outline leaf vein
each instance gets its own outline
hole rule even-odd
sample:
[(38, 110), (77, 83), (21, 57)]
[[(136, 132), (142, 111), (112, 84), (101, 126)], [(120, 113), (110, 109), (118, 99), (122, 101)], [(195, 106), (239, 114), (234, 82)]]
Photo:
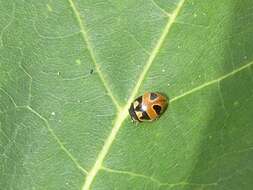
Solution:
[(114, 125), (111, 132), (105, 141), (105, 142), (101, 150), (98, 155), (94, 165), (93, 166), (89, 172), (82, 188), (82, 190), (89, 190), (92, 183), (98, 172), (101, 168), (104, 160), (118, 132), (122, 125), (122, 124), (127, 117), (128, 115), (128, 110), (131, 103), (134, 99), (137, 94), (140, 87), (146, 75), (152, 64), (159, 52), (162, 46), (165, 39), (177, 17), (185, 1), (186, 0), (181, 0), (178, 4), (176, 8), (173, 12), (166, 25), (161, 34), (160, 38), (159, 38), (146, 63), (141, 74), (140, 75), (138, 80), (124, 108), (119, 111), (117, 117), (116, 117)]
[(223, 80), (236, 74), (245, 69), (249, 68), (253, 65), (253, 61), (252, 61), (248, 63), (228, 73), (222, 76), (220, 76), (220, 77), (204, 83), (202, 85), (195, 87), (192, 89), (185, 92), (180, 95), (176, 96), (170, 100), (170, 103), (182, 98), (193, 93), (202, 89), (206, 87), (219, 82)]
[(216, 82), (218, 83), (218, 90), (219, 96), (223, 110), (224, 110), (227, 117), (229, 116), (229, 113), (226, 107), (225, 102), (222, 91), (221, 84), (220, 83), (221, 81)]
[[(107, 172), (120, 174), (132, 176), (134, 177), (138, 177), (146, 179), (151, 181), (154, 182), (160, 186), (160, 185), (164, 185), (166, 183), (163, 183), (156, 179), (152, 177), (144, 175), (145, 174), (141, 174), (129, 171), (117, 170), (109, 168), (103, 166), (102, 165), (101, 170), (103, 170)], [(167, 184), (170, 185), (172, 184)]]
[(188, 182), (184, 181), (176, 183), (172, 183), (162, 182), (157, 179), (153, 177), (142, 174), (137, 173), (129, 171), (117, 170), (109, 168), (103, 166), (102, 168), (101, 166), (101, 170), (103, 170), (107, 172), (120, 174), (127, 175), (135, 177), (137, 177), (149, 180), (157, 184), (159, 185), (157, 186), (169, 186), (171, 188), (177, 186), (184, 186), (188, 185), (193, 186), (215, 186), (219, 183), (215, 182), (211, 183), (206, 183), (200, 184), (202, 183), (196, 183)]
[(131, 103), (134, 99), (137, 94), (144, 79), (151, 66), (158, 54), (164, 42), (167, 35), (172, 27), (173, 23), (175, 23), (176, 18), (178, 15), (185, 1), (186, 0), (181, 0), (178, 5), (177, 7), (172, 14), (165, 27), (156, 45), (152, 51), (143, 69), (143, 71), (140, 76), (133, 90), (132, 94), (129, 99), (128, 104), (130, 105)]
[(171, 16), (171, 14), (169, 13), (161, 7), (159, 6), (155, 0), (151, 0), (151, 1), (155, 7), (157, 7), (161, 12), (167, 16)]
[(2, 91), (10, 100), (14, 106), (14, 107), (18, 107), (18, 106), (14, 99), (7, 91), (0, 87), (0, 91)]
[(15, 18), (16, 5), (17, 4), (13, 3), (12, 8), (12, 12), (11, 16), (12, 14), (10, 21), (6, 24), (8, 25), (4, 26), (0, 33), (0, 47), (3, 47), (4, 45), (3, 41), (3, 37), (4, 33), (13, 22)]
[(28, 88), (28, 97), (27, 104), (30, 105), (31, 104), (32, 94), (32, 88), (33, 78), (32, 77), (28, 72), (22, 65), (23, 64), (19, 64), (20, 69), (26, 74), (24, 75), (27, 75), (29, 79)]
[(81, 16), (81, 15), (76, 6), (73, 0), (68, 0), (69, 3), (74, 13), (81, 31), (82, 37), (86, 45), (90, 55), (93, 63), (100, 78), (109, 96), (112, 100), (117, 109), (120, 110), (120, 106), (118, 102), (113, 94), (104, 77), (102, 71), (101, 73), (100, 67), (97, 62), (94, 51), (92, 47), (91, 43), (88, 36), (88, 32), (87, 32), (83, 23), (82, 19), (84, 20)]
[(56, 141), (60, 148), (61, 149), (66, 153), (68, 157), (72, 160), (79, 170), (80, 169), (83, 173), (87, 174), (88, 173), (87, 170), (86, 170), (79, 164), (77, 160), (67, 149), (62, 142), (55, 133), (53, 129), (50, 127), (49, 123), (45, 117), (44, 117), (39, 113), (31, 107), (29, 106), (24, 107), (27, 109), (42, 120), (45, 123), (46, 127), (50, 133)]

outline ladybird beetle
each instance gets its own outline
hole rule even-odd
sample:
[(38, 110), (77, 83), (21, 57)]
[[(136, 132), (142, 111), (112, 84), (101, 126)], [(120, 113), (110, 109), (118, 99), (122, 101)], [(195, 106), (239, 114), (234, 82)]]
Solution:
[(166, 97), (158, 93), (154, 92), (145, 92), (144, 95), (141, 96), (137, 98), (132, 102), (130, 107), (129, 109), (129, 113), (133, 121), (141, 122), (146, 121), (152, 121), (158, 119), (161, 115), (166, 109), (168, 105)]

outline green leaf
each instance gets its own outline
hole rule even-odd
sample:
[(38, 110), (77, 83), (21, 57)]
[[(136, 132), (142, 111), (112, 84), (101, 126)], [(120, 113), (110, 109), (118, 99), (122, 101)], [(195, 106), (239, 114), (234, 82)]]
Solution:
[[(253, 13), (253, 2), (249, 0), (130, 0), (126, 1), (112, 0), (48, 0), (42, 1), (0, 0), (0, 185), (1, 189), (6, 190), (89, 190), (110, 190), (114, 189), (127, 190), (189, 190), (193, 189), (210, 190), (251, 190), (253, 186), (253, 69)], [(131, 102), (146, 91), (157, 91), (166, 94), (170, 98), (169, 108), (158, 121), (150, 123), (133, 124), (128, 114), (128, 109)]]

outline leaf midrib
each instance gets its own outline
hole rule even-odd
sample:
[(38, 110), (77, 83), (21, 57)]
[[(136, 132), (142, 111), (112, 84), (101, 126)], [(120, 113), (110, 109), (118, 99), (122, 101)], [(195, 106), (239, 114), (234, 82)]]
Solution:
[[(99, 170), (100, 170), (105, 157), (109, 151), (110, 148), (115, 138), (125, 119), (127, 119), (129, 106), (136, 96), (141, 86), (146, 75), (155, 59), (159, 52), (167, 35), (169, 32), (175, 20), (184, 4), (185, 0), (180, 0), (176, 8), (170, 16), (168, 21), (165, 27), (162, 31), (161, 35), (157, 42), (148, 59), (147, 62), (144, 67), (142, 72), (139, 77), (135, 86), (126, 104), (123, 108), (119, 110), (113, 127), (111, 132), (107, 138), (103, 146), (96, 159), (95, 163), (89, 172), (83, 185), (82, 190), (89, 190), (90, 187)], [(83, 26), (79, 14), (72, 1), (73, 0), (69, 0), (74, 11), (78, 17), (78, 21), (80, 26), (81, 27)], [(103, 78), (102, 73), (100, 73), (101, 75), (101, 80)], [(85, 30), (81, 28), (82, 31), (85, 32)], [(109, 88), (107, 92), (111, 92)], [(84, 32), (84, 41), (85, 39), (85, 34)], [(113, 94), (111, 97), (113, 101)], [(107, 83), (104, 80), (105, 84)]]

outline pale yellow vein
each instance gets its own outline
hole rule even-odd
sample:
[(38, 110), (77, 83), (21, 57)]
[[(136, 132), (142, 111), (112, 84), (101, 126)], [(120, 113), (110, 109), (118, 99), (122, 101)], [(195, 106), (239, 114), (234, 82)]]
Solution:
[(159, 9), (164, 15), (165, 13), (165, 15), (170, 17), (172, 15), (158, 5), (155, 0), (151, 0), (151, 1), (155, 7)]
[(176, 8), (171, 15), (171, 16), (163, 31), (162, 32), (160, 37), (156, 45), (152, 51), (143, 69), (143, 71), (138, 79), (135, 87), (132, 92), (132, 93), (125, 106), (118, 114), (111, 132), (107, 138), (103, 146), (101, 151), (99, 153), (95, 162), (95, 163), (89, 172), (83, 185), (82, 190), (89, 190), (92, 183), (99, 170), (100, 170), (105, 157), (107, 154), (122, 124), (127, 117), (128, 115), (128, 109), (131, 103), (134, 99), (137, 94), (140, 87), (147, 73), (158, 53), (165, 39), (171, 28), (171, 27), (179, 13), (185, 1), (186, 0), (181, 0)]
[(50, 126), (46, 118), (45, 118), (39, 113), (35, 110), (29, 106), (26, 106), (26, 108), (38, 117), (45, 123), (46, 127), (50, 133), (56, 141), (59, 146), (60, 146), (61, 150), (66, 153), (68, 157), (72, 160), (79, 170), (80, 169), (83, 173), (87, 174), (88, 172), (80, 165), (75, 157), (69, 152), (61, 141), (57, 136), (53, 130)]
[(100, 69), (100, 67), (97, 62), (96, 59), (96, 57), (91, 43), (89, 37), (88, 33), (85, 28), (84, 19), (79, 12), (73, 0), (68, 0), (73, 11), (75, 15), (78, 22), (78, 24), (80, 28), (83, 39), (86, 45), (91, 57), (93, 63), (100, 78), (109, 96), (112, 100), (118, 110), (120, 110), (120, 106), (118, 102), (112, 92), (105, 79), (103, 74)]
[[(143, 178), (151, 181), (158, 184), (159, 185), (163, 185), (166, 183), (163, 183), (156, 179), (152, 177), (137, 173), (129, 171), (117, 170), (109, 168), (103, 166), (102, 165), (101, 170), (103, 170), (107, 172), (121, 174), (129, 175), (130, 176)], [(169, 183), (168, 185), (170, 185)]]
[(7, 91), (0, 87), (0, 91), (1, 91), (11, 100), (12, 104), (16, 107), (18, 107), (18, 106), (15, 101), (14, 99)]
[(170, 30), (172, 25), (175, 21), (185, 1), (186, 0), (181, 0), (178, 5), (177, 7), (172, 14), (159, 39), (156, 45), (152, 51), (144, 68), (143, 67), (143, 71), (141, 74), (129, 99), (128, 104), (130, 105), (131, 103), (134, 99), (135, 98), (142, 83), (153, 62), (157, 55), (158, 55), (159, 51), (161, 48), (166, 37)]
[(19, 65), (20, 69), (26, 74), (24, 75), (27, 75), (29, 79), (28, 94), (28, 103), (26, 104), (30, 105), (32, 97), (32, 86), (33, 78), (32, 77), (20, 63)]
[(119, 174), (142, 178), (153, 182), (157, 184), (159, 186), (169, 186), (171, 188), (177, 186), (183, 186), (187, 185), (194, 186), (214, 186), (219, 184), (217, 182), (201, 184), (202, 183), (193, 183), (184, 181), (176, 183), (172, 183), (162, 182), (157, 179), (153, 177), (142, 174), (129, 171), (117, 170), (109, 168), (102, 166), (101, 169), (107, 172)]
[(186, 96), (202, 89), (208, 86), (221, 81), (236, 74), (237, 73), (247, 68), (250, 68), (251, 65), (253, 65), (253, 61), (251, 62), (249, 62), (249, 63), (242, 66), (222, 76), (218, 78), (207, 82), (190, 90), (183, 93), (182, 94), (175, 97), (170, 100), (170, 103), (182, 98)]
[(16, 5), (17, 4), (13, 3), (12, 10), (12, 14), (10, 15), (12, 15), (10, 20), (7, 24), (7, 25), (3, 27), (2, 31), (0, 33), (0, 47), (3, 47), (4, 46), (3, 39), (3, 35), (4, 33), (13, 22), (15, 18), (15, 15)]

